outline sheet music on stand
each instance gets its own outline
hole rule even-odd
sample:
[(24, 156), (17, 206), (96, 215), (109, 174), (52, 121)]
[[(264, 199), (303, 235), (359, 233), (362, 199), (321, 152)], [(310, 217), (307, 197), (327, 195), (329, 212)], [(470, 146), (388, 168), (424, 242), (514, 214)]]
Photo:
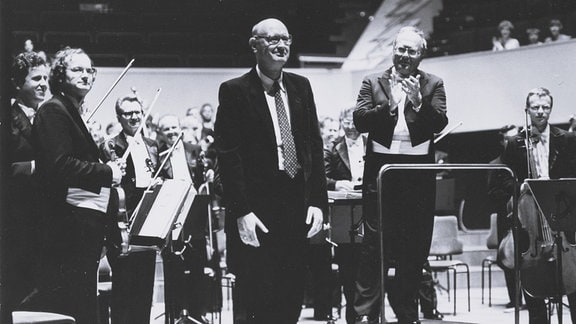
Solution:
[(151, 246), (153, 245), (162, 246), (165, 242), (170, 232), (173, 228), (175, 222), (181, 222), (183, 224), (194, 199), (195, 192), (190, 181), (182, 180), (167, 179), (162, 184), (157, 186), (151, 191), (144, 193), (141, 203), (134, 212), (134, 217), (130, 231), (130, 243), (136, 245)]

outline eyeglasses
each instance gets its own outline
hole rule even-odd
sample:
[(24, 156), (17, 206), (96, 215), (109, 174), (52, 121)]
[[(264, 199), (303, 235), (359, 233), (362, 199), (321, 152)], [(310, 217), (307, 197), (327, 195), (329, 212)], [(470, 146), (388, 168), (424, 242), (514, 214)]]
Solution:
[(420, 51), (414, 49), (403, 47), (398, 47), (394, 49), (397, 54), (404, 55), (406, 52), (410, 57), (414, 57), (420, 54)]
[(280, 41), (283, 41), (285, 45), (291, 45), (292, 41), (292, 35), (288, 34), (290, 35), (277, 35), (267, 36), (255, 35), (252, 37), (256, 38), (265, 39), (268, 44), (271, 45), (275, 45), (279, 44)]
[(119, 114), (126, 118), (129, 118), (133, 116), (131, 115), (135, 115), (138, 116), (142, 115), (142, 112), (140, 111), (125, 111), (127, 112), (122, 112)]
[(539, 105), (541, 106), (530, 106), (529, 109), (533, 111), (537, 111), (541, 108), (543, 111), (547, 112), (551, 111), (552, 107), (550, 106), (545, 106)]
[(97, 71), (96, 68), (92, 68), (76, 67), (72, 67), (74, 68), (69, 68), (68, 70), (74, 73), (81, 74), (85, 72), (90, 75), (92, 75), (96, 74)]

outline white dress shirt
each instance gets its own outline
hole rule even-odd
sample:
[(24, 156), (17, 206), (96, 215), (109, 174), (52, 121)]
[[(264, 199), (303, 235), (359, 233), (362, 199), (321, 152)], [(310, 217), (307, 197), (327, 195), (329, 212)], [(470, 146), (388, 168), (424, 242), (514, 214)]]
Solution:
[(550, 127), (551, 126), (547, 125), (546, 129), (541, 133), (539, 141), (533, 145), (533, 149), (532, 154), (535, 162), (537, 174), (538, 172), (538, 178), (549, 179), (549, 157)]
[(146, 160), (149, 159), (149, 155), (148, 150), (144, 142), (141, 134), (135, 134), (135, 136), (130, 136), (124, 133), (129, 144), (130, 148), (130, 155), (131, 155), (134, 167), (136, 181), (135, 184), (137, 188), (146, 188), (150, 185), (152, 177), (153, 176), (146, 163)]
[(362, 134), (355, 140), (345, 137), (348, 152), (348, 156), (350, 164), (351, 177), (351, 181), (362, 181), (362, 179), (364, 168), (364, 144)]
[(175, 147), (170, 158), (171, 168), (172, 166), (173, 179), (186, 180), (192, 182), (188, 165), (186, 158), (185, 149), (183, 143), (180, 141)]

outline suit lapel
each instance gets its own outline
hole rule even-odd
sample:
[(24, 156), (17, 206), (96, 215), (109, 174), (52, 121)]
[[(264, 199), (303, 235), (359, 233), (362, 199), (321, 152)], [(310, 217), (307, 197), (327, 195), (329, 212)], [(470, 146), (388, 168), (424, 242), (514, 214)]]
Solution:
[(549, 154), (549, 170), (552, 170), (554, 166), (557, 159), (558, 152), (560, 144), (562, 143), (561, 139), (563, 135), (556, 127), (555, 127), (550, 126), (550, 133)]
[(336, 145), (336, 149), (340, 157), (349, 171), (351, 171), (350, 164), (349, 156), (347, 148), (347, 146), (345, 138), (344, 138), (342, 142), (341, 142)]
[(390, 78), (391, 76), (391, 68), (389, 68), (389, 69), (385, 71), (381, 77), (379, 79), (379, 83), (384, 92), (385, 95), (389, 100), (391, 97)]
[(300, 92), (296, 90), (296, 86), (288, 73), (284, 73), (283, 79), (286, 88), (289, 106), (290, 116), (291, 129), (296, 141), (296, 136), (297, 138), (301, 134), (300, 129), (301, 126), (304, 125), (303, 116), (302, 98), (300, 96)]
[(260, 78), (259, 78), (255, 68), (253, 68), (249, 74), (249, 78), (250, 86), (248, 87), (250, 92), (250, 101), (254, 104), (250, 105), (255, 109), (257, 114), (261, 119), (261, 123), (259, 123), (259, 127), (264, 127), (265, 134), (264, 135), (265, 138), (275, 138), (274, 128), (273, 126), (272, 119), (266, 99)]
[(13, 132), (16, 131), (22, 134), (24, 138), (31, 139), (31, 125), (30, 121), (26, 115), (22, 110), (16, 101), (12, 106), (12, 118)]
[(99, 150), (96, 144), (93, 139), (77, 109), (73, 104), (67, 97), (63, 96), (58, 96), (58, 97), (65, 107), (68, 113), (78, 129), (79, 132), (83, 135), (85, 140), (90, 148), (91, 153), (96, 161), (99, 157)]

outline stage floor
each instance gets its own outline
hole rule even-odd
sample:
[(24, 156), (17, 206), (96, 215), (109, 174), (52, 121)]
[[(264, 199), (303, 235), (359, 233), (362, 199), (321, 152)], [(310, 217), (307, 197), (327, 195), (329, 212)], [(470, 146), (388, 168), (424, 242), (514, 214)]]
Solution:
[[(448, 301), (446, 292), (438, 293), (439, 304), (437, 309), (445, 315), (444, 321), (438, 321), (424, 320), (423, 323), (468, 323), (489, 324), (514, 323), (514, 309), (506, 309), (505, 305), (508, 301), (506, 289), (502, 287), (492, 288), (492, 307), (488, 307), (487, 294), (487, 288), (485, 291), (485, 303), (481, 304), (481, 288), (471, 288), (471, 311), (467, 312), (466, 289), (458, 289), (457, 294), (458, 298), (457, 307), (457, 314), (453, 316), (453, 303)], [(164, 324), (163, 309), (164, 304), (159, 303), (153, 304), (151, 324)], [(313, 320), (313, 309), (305, 307), (302, 311), (298, 324), (317, 324), (326, 322), (316, 321)], [(226, 324), (232, 324), (232, 314), (231, 307), (225, 299), (224, 302), (221, 323)], [(528, 323), (528, 314), (527, 310), (520, 310), (520, 323)], [(386, 312), (387, 321), (392, 322), (396, 322), (391, 308), (387, 307)], [(563, 318), (565, 323), (570, 323), (570, 316), (567, 308), (565, 306)], [(346, 324), (344, 318), (336, 320), (336, 324)], [(552, 319), (552, 323), (559, 323), (555, 314)], [(214, 323), (217, 324), (221, 322), (218, 317), (214, 317)], [(224, 298), (226, 298), (226, 292), (224, 292)], [(211, 319), (210, 313), (207, 318)]]

